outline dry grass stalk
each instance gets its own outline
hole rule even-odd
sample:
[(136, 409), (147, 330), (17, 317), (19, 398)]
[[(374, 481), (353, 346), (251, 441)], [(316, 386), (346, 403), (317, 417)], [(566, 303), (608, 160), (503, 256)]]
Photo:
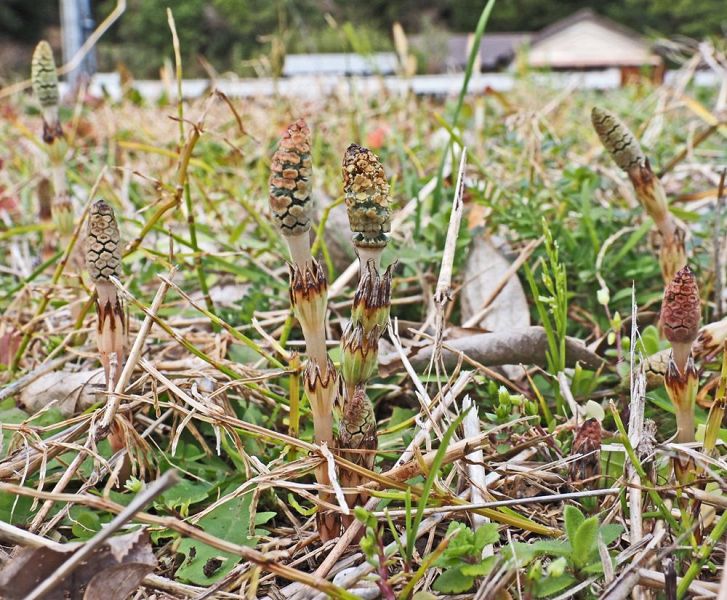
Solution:
[[(672, 356), (665, 378), (666, 390), (675, 408), (677, 427), (677, 442), (686, 443), (694, 441), (695, 432), (694, 409), (699, 383), (698, 375), (691, 355), (692, 346), (698, 335), (701, 316), (699, 291), (695, 277), (690, 268), (686, 266), (679, 271), (665, 289), (660, 320), (664, 335), (672, 343)], [(676, 459), (674, 463), (675, 473), (680, 482), (685, 482), (691, 479), (689, 465)]]
[(640, 203), (653, 219), (662, 238), (659, 259), (664, 282), (669, 283), (677, 272), (686, 265), (685, 233), (670, 213), (666, 193), (658, 177), (653, 171), (635, 136), (617, 117), (608, 111), (594, 107), (591, 114), (593, 126), (603, 145), (612, 157), (615, 163), (629, 176)]
[[(290, 269), (290, 301), (304, 334), (308, 359), (304, 375), (304, 385), (313, 416), (315, 442), (333, 447), (333, 411), (338, 385), (338, 375), (327, 354), (325, 325), (327, 309), (327, 281), (322, 266), (312, 258), (310, 238), (311, 181), (310, 131), (304, 120), (300, 119), (288, 127), (280, 141), (272, 159), (269, 183), (271, 212), (288, 245), (292, 262)], [(319, 511), (317, 518), (319, 534), (324, 542), (339, 536), (340, 524), (336, 514)], [(328, 487), (331, 483), (325, 463), (315, 470), (318, 483)], [(328, 501), (328, 492), (321, 492), (320, 500)]]
[[(104, 200), (98, 200), (92, 205), (88, 223), (86, 245), (86, 265), (91, 280), (94, 284), (96, 292), (97, 326), (97, 345), (100, 359), (105, 373), (107, 388), (114, 389), (121, 372), (121, 366), (124, 362), (127, 332), (123, 304), (110, 277), (121, 278), (121, 261), (120, 234), (113, 210)], [(110, 440), (113, 449), (117, 451), (124, 447), (122, 429), (117, 426), (112, 428)]]

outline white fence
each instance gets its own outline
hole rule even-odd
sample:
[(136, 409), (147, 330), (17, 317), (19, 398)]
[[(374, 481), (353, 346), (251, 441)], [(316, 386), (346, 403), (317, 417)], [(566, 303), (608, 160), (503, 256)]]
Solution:
[[(182, 95), (186, 98), (197, 98), (215, 87), (230, 97), (263, 97), (276, 95), (309, 99), (314, 99), (333, 94), (349, 94), (372, 95), (383, 92), (399, 94), (413, 93), (419, 95), (452, 96), (458, 94), (462, 86), (464, 74), (421, 75), (410, 78), (391, 76), (346, 77), (336, 75), (302, 76), (276, 79), (268, 78), (223, 79), (216, 80), (202, 79), (187, 79), (182, 81)], [(599, 71), (577, 72), (562, 72), (543, 74), (534, 73), (528, 76), (534, 84), (557, 89), (611, 89), (619, 87), (621, 79), (618, 68)], [(503, 92), (512, 89), (518, 78), (511, 73), (473, 74), (468, 87), (470, 93), (481, 93), (488, 88)], [(106, 94), (115, 99), (121, 98), (121, 87), (119, 75), (115, 73), (103, 73), (93, 76), (89, 91), (96, 95)], [(147, 100), (156, 100), (164, 94), (171, 98), (176, 98), (176, 84), (169, 85), (157, 80), (139, 80), (134, 82), (134, 88)], [(695, 73), (694, 82), (696, 86), (716, 86), (722, 84), (720, 79), (712, 70)], [(677, 72), (668, 72), (665, 79), (667, 83), (673, 80)]]

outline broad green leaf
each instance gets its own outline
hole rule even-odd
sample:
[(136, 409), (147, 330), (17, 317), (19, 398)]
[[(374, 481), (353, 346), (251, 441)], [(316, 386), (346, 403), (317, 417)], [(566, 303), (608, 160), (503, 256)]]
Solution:
[(159, 509), (163, 509), (182, 512), (182, 516), (187, 517), (189, 505), (204, 501), (208, 496), (213, 485), (210, 483), (199, 481), (192, 481), (188, 479), (182, 479), (181, 481), (165, 492), (154, 502), (155, 506)]
[[(236, 555), (220, 551), (196, 540), (185, 538), (180, 543), (177, 551), (186, 557), (176, 573), (176, 577), (183, 581), (198, 585), (209, 585), (218, 581), (231, 571), (241, 558)], [(252, 499), (252, 493), (247, 493), (222, 504), (198, 521), (197, 525), (208, 533), (232, 543), (252, 547), (256, 544), (258, 530), (250, 532), (251, 526), (250, 504)], [(253, 525), (261, 525), (271, 519), (274, 513), (267, 512), (257, 514)], [(236, 486), (231, 486), (225, 493), (233, 491)]]
[(432, 587), (436, 591), (447, 594), (457, 594), (466, 592), (470, 590), (474, 583), (474, 577), (463, 574), (460, 569), (452, 568), (443, 572), (435, 581)]
[(566, 505), (564, 509), (564, 519), (567, 536), (570, 543), (573, 544), (574, 537), (578, 529), (585, 520), (584, 516), (580, 510), (574, 506), (570, 505)]
[(602, 525), (599, 529), (599, 534), (604, 544), (607, 546), (617, 540), (621, 535), (623, 531), (623, 527), (618, 524), (608, 524), (606, 525)]
[(0, 521), (15, 525), (24, 525), (30, 516), (30, 510), (32, 503), (32, 498), (24, 496), (18, 496), (5, 492), (0, 492)]
[(480, 526), (476, 531), (474, 537), (474, 545), (481, 551), (486, 545), (493, 544), (499, 541), (498, 527), (496, 523), (488, 523)]
[(584, 521), (579, 527), (571, 543), (573, 548), (572, 557), (574, 564), (581, 567), (588, 563), (590, 557), (596, 547), (599, 525), (598, 518), (594, 516)]
[(559, 577), (546, 577), (536, 582), (534, 591), (537, 598), (546, 598), (564, 590), (569, 587), (577, 581), (576, 578), (568, 574), (564, 574)]
[(483, 576), (489, 574), (494, 566), (496, 561), (496, 556), (489, 556), (480, 562), (475, 564), (469, 564), (461, 566), (460, 569), (463, 574), (469, 576)]

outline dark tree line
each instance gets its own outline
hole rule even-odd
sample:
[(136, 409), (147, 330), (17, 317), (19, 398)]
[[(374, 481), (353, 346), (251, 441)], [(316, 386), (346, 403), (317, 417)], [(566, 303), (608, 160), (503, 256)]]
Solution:
[[(106, 37), (100, 49), (101, 67), (112, 68), (116, 62), (123, 62), (136, 74), (153, 74), (169, 55), (170, 39), (165, 8), (172, 8), (180, 35), (188, 72), (200, 71), (197, 57), (202, 56), (219, 70), (231, 68), (239, 71), (247, 60), (262, 55), (275, 58), (276, 52), (325, 51), (345, 50), (362, 43), (373, 49), (389, 49), (391, 24), (400, 21), (408, 33), (433, 30), (473, 31), (485, 0), (367, 0), (363, 2), (344, 0), (139, 0), (127, 0), (128, 10)], [(708, 36), (724, 38), (727, 34), (727, 0), (621, 0), (617, 2), (589, 0), (497, 0), (489, 26), (489, 31), (536, 31), (584, 7), (589, 7), (647, 35), (686, 36), (698, 39)], [(58, 1), (1, 0), (0, 5), (0, 38), (32, 43), (42, 35), (45, 29), (58, 23)], [(116, 0), (97, 0), (93, 4), (98, 21), (116, 5)], [(354, 27), (342, 27), (349, 21)]]

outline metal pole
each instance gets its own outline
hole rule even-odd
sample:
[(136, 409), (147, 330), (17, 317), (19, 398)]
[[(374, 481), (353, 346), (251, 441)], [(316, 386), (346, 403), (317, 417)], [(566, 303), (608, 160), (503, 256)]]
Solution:
[[(61, 20), (63, 47), (63, 57), (64, 63), (68, 63), (80, 49), (84, 42), (93, 30), (94, 26), (89, 0), (61, 0)], [(92, 49), (78, 67), (67, 74), (67, 80), (71, 89), (75, 91), (82, 77), (90, 77), (95, 71), (95, 56)]]

